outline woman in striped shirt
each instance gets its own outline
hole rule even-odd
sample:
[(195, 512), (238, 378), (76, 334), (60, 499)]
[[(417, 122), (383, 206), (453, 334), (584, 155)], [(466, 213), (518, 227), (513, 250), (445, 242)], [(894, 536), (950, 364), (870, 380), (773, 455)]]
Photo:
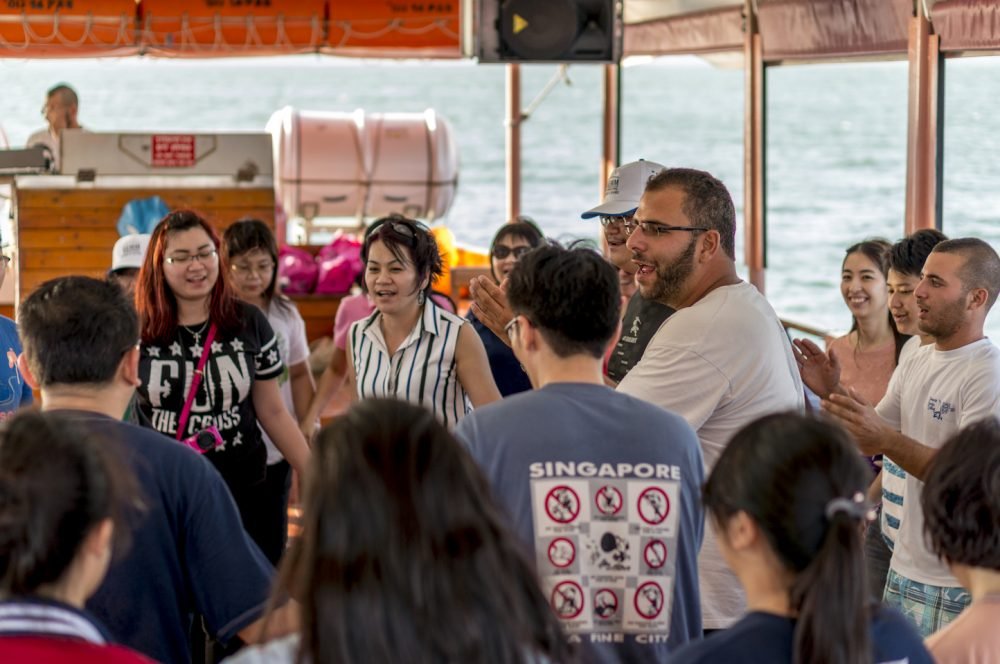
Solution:
[(442, 262), (435, 240), (423, 224), (399, 215), (392, 215), (375, 221), (366, 233), (362, 251), (367, 289), (376, 310), (369, 316), (353, 324), (348, 335), (347, 355), (350, 359), (346, 379), (358, 398), (393, 397), (422, 405), (431, 410), (446, 426), (453, 426), (472, 408), (500, 399), (480, 337), (466, 320), (439, 307), (429, 297), (433, 280), (442, 273)]

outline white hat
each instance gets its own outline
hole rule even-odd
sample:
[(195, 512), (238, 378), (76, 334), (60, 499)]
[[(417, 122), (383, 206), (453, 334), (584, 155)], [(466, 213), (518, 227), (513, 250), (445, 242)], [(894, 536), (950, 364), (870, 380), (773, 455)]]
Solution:
[(580, 215), (584, 220), (597, 216), (624, 216), (632, 214), (636, 210), (647, 183), (653, 176), (666, 168), (662, 165), (652, 161), (639, 160), (618, 166), (611, 174), (607, 182), (603, 203)]
[(151, 238), (150, 234), (131, 234), (123, 236), (116, 241), (112, 254), (112, 265), (109, 272), (114, 272), (121, 269), (140, 268), (142, 264)]

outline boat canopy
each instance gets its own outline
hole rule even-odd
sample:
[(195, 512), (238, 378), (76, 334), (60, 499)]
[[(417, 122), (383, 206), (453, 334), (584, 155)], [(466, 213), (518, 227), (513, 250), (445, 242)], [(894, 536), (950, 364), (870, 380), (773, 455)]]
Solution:
[[(0, 7), (0, 57), (91, 57), (145, 54), (170, 57), (251, 56), (316, 52), (340, 56), (462, 58), (462, 20), (480, 2), (496, 2), (500, 0), (427, 0), (420, 2), (386, 2), (382, 0), (132, 0), (9, 0)], [(994, 0), (624, 0), (624, 55), (703, 54), (743, 50), (748, 8), (755, 14), (765, 62), (861, 57), (906, 57), (910, 19), (916, 15), (919, 3), (939, 38), (941, 51), (1000, 50), (1000, 4)]]

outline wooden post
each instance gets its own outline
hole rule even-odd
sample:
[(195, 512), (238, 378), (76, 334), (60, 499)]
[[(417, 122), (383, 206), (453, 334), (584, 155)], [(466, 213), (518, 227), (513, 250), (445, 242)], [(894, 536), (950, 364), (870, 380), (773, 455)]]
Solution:
[(522, 120), (521, 109), (521, 89), (519, 64), (506, 64), (506, 111), (505, 130), (507, 219), (512, 220), (520, 214), (521, 182), (521, 136), (520, 129)]
[(766, 135), (765, 65), (763, 61), (762, 44), (751, 0), (745, 2), (746, 32), (744, 52), (745, 58), (744, 188), (745, 261), (748, 267), (750, 281), (761, 293), (765, 293), (766, 239), (766, 184), (765, 161)]
[(939, 37), (932, 34), (930, 21), (923, 13), (923, 3), (917, 3), (920, 8), (917, 16), (911, 19), (909, 30), (908, 130), (905, 217), (905, 232), (909, 234), (920, 228), (941, 228), (942, 206), (944, 85), (943, 80), (944, 65), (939, 46)]
[(609, 64), (604, 67), (603, 85), (604, 97), (602, 131), (602, 158), (599, 187), (599, 196), (603, 197), (607, 181), (614, 169), (619, 165), (620, 155), (620, 64)]

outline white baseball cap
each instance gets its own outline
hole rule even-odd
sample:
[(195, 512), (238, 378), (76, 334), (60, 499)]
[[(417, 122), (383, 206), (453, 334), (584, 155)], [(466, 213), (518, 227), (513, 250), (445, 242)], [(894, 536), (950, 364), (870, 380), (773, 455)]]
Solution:
[(667, 167), (657, 163), (640, 159), (640, 160), (624, 164), (614, 169), (608, 179), (603, 202), (599, 205), (583, 213), (580, 217), (587, 219), (599, 216), (625, 216), (634, 213), (637, 208), (648, 181), (655, 175)]
[(151, 238), (150, 234), (131, 234), (123, 236), (116, 241), (112, 254), (112, 265), (109, 272), (114, 272), (121, 269), (140, 268), (143, 262)]

